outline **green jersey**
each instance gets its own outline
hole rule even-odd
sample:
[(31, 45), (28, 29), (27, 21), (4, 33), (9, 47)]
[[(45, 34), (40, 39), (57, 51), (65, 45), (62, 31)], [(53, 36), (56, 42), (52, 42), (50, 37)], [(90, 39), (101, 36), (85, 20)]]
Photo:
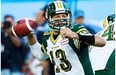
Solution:
[[(51, 61), (51, 62), (55, 64), (55, 71), (56, 75), (94, 75), (93, 69), (91, 65), (89, 53), (89, 46), (85, 44), (85, 42), (77, 40), (78, 39), (72, 39), (68, 38), (62, 39), (61, 35), (60, 34), (54, 39), (53, 31), (49, 31), (51, 32), (46, 32), (43, 37), (42, 52), (49, 56)], [(90, 34), (86, 28), (82, 25), (75, 25), (71, 27), (71, 30), (74, 32), (82, 34)]]

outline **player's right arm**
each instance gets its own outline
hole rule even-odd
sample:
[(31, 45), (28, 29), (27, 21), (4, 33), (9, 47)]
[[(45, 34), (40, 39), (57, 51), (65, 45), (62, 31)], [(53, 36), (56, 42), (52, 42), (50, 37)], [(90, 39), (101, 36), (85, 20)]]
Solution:
[[(75, 27), (74, 25), (72, 29), (66, 28), (64, 28), (60, 30), (60, 34), (64, 37), (64, 36), (70, 38), (74, 39), (76, 41), (77, 40), (79, 40), (81, 44), (84, 43), (85, 44), (88, 46), (88, 45), (92, 45), (95, 46), (100, 47), (104, 46), (106, 42), (105, 41), (103, 38), (97, 35), (90, 34), (88, 30), (82, 25), (75, 25)], [(79, 41), (77, 41), (77, 42), (78, 42)], [(81, 42), (82, 42), (83, 43), (81, 43)]]
[(37, 42), (37, 41), (33, 33), (30, 33), (27, 37), (28, 39), (30, 48), (33, 55), (40, 61), (42, 61), (48, 58), (48, 55), (42, 52), (41, 48), (42, 50), (42, 48), (41, 44)]

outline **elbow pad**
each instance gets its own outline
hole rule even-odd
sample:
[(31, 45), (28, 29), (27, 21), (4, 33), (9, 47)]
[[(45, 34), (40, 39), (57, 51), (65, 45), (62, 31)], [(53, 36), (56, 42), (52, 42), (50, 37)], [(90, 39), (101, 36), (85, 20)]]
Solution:
[(85, 34), (81, 34), (77, 33), (78, 37), (79, 35), (79, 40), (82, 41), (83, 41), (91, 45), (94, 45), (95, 43), (95, 36), (93, 35)]
[(40, 45), (37, 41), (34, 45), (30, 46), (31, 51), (34, 56), (40, 61), (42, 61), (48, 58), (48, 55), (44, 54), (41, 50), (41, 43)]

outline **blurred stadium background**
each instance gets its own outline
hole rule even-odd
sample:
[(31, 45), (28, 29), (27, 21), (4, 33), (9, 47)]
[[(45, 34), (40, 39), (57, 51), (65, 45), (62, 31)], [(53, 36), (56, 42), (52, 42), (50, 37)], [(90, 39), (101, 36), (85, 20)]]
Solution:
[[(87, 23), (98, 24), (99, 26), (102, 25), (103, 20), (106, 16), (115, 12), (115, 0), (63, 0), (66, 1), (68, 3), (74, 13), (76, 9), (80, 9), (84, 11), (85, 13), (85, 22)], [(3, 20), (3, 16), (7, 14), (11, 14), (11, 15), (15, 16), (15, 21), (19, 20), (19, 19), (27, 17), (31, 18), (35, 18), (35, 14), (43, 7), (44, 7), (44, 5), (48, 4), (54, 0), (1, 0), (1, 12), (2, 22)]]

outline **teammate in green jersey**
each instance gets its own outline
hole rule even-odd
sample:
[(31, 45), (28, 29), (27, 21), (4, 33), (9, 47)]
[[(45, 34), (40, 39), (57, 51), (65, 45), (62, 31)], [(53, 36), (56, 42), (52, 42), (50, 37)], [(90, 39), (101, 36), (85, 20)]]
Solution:
[(107, 17), (106, 18), (104, 21), (104, 24), (103, 24), (105, 28), (101, 31), (97, 33), (99, 34), (98, 35), (103, 37), (106, 41), (106, 45), (105, 46), (101, 48), (97, 47), (93, 47), (91, 51), (91, 55), (94, 65), (93, 64), (95, 71), (95, 75), (115, 75), (115, 55), (116, 41), (116, 33), (115, 35), (116, 31), (115, 18), (115, 14), (111, 14), (113, 15), (110, 15)]

